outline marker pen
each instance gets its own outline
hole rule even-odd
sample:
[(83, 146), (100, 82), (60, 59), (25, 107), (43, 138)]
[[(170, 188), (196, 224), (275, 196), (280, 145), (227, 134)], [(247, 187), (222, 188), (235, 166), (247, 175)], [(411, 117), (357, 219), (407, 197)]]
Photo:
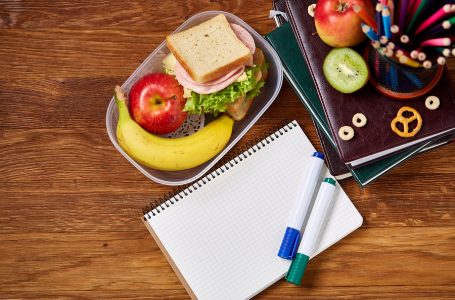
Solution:
[(317, 242), (328, 211), (336, 188), (336, 181), (332, 178), (325, 178), (321, 185), (307, 225), (304, 232), (301, 242), (296, 255), (285, 277), (287, 281), (297, 285), (300, 285), (307, 265), (311, 255), (313, 254), (317, 246)]
[(324, 154), (319, 152), (314, 152), (311, 158), (311, 162), (306, 172), (309, 173), (301, 183), (299, 190), (301, 192), (293, 210), (291, 220), (286, 229), (278, 254), (279, 257), (291, 260), (294, 258), (300, 239), (300, 232), (315, 190), (324, 162)]

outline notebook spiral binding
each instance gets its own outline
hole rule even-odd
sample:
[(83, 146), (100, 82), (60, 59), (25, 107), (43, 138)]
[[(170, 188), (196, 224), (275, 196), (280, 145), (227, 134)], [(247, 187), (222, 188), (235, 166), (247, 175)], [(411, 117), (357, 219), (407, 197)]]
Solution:
[(165, 194), (157, 200), (151, 202), (146, 206), (142, 208), (142, 214), (145, 221), (149, 219), (167, 208), (183, 199), (191, 193), (209, 182), (250, 156), (269, 144), (280, 136), (298, 126), (297, 121), (290, 122), (286, 120), (274, 126), (259, 136), (247, 142), (245, 146), (237, 149), (232, 153), (226, 156), (214, 167), (214, 171), (210, 172), (205, 176), (194, 183), (190, 183), (179, 187)]

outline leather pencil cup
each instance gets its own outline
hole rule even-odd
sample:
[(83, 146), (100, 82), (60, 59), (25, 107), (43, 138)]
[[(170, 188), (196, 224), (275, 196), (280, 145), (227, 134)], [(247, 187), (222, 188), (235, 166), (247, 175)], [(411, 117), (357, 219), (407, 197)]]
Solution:
[(423, 67), (422, 63), (417, 60), (413, 60), (407, 56), (400, 60), (400, 51), (392, 52), (394, 57), (388, 57), (386, 48), (381, 48), (377, 49), (370, 45), (365, 50), (364, 54), (370, 70), (370, 81), (375, 88), (381, 93), (388, 97), (400, 100), (412, 99), (423, 95), (430, 91), (438, 82), (441, 77), (444, 67), (443, 65), (435, 64), (428, 68)]

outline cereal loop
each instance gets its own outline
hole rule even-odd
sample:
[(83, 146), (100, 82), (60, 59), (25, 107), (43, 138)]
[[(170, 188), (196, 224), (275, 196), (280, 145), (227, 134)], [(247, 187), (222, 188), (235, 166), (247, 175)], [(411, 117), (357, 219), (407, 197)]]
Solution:
[(316, 6), (316, 4), (312, 4), (310, 5), (309, 5), (307, 9), (308, 13), (311, 17), (314, 17), (314, 13)]
[[(394, 132), (401, 137), (412, 137), (417, 134), (418, 131), (420, 131), (422, 124), (422, 118), (418, 111), (410, 107), (405, 106), (400, 108), (396, 116), (391, 123), (391, 127)], [(417, 119), (417, 126), (411, 131), (409, 131), (409, 124)], [(403, 131), (399, 130), (396, 125), (400, 122), (403, 126)], [(406, 118), (403, 114), (406, 112), (411, 112), (412, 116)]]
[(351, 140), (354, 136), (354, 130), (352, 127), (348, 126), (344, 126), (340, 128), (338, 132), (339, 136), (342, 140), (347, 141)]
[(353, 116), (352, 121), (353, 125), (360, 128), (361, 127), (365, 126), (367, 122), (367, 119), (365, 115), (361, 113), (357, 113)]
[(438, 97), (434, 96), (428, 96), (425, 101), (425, 105), (428, 109), (432, 110), (436, 110), (440, 105), (440, 99)]

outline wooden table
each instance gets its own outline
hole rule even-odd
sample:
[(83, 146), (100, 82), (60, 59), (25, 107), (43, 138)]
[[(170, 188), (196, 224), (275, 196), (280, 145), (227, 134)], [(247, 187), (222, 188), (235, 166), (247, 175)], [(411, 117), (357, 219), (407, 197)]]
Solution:
[[(125, 298), (188, 298), (186, 292), (139, 218), (141, 207), (173, 189), (150, 181), (128, 163), (111, 145), (105, 127), (105, 112), (115, 85), (122, 83), (166, 36), (191, 15), (206, 10), (224, 10), (236, 14), (264, 35), (275, 27), (268, 17), (271, 1), (93, 1), (7, 0), (0, 3), (0, 190), (0, 298), (52, 298), (56, 297)], [(455, 297), (455, 145), (452, 144), (418, 156), (396, 168), (363, 190), (352, 179), (341, 184), (364, 217), (364, 226), (316, 258), (310, 267), (303, 287), (295, 287), (281, 281), (259, 295), (258, 299), (278, 299), (306, 297), (313, 299), (340, 298), (378, 299), (425, 298), (437, 299)], [(283, 119), (297, 119), (316, 147), (320, 149), (310, 117), (286, 82), (281, 92), (269, 110), (240, 142), (239, 146)]]

